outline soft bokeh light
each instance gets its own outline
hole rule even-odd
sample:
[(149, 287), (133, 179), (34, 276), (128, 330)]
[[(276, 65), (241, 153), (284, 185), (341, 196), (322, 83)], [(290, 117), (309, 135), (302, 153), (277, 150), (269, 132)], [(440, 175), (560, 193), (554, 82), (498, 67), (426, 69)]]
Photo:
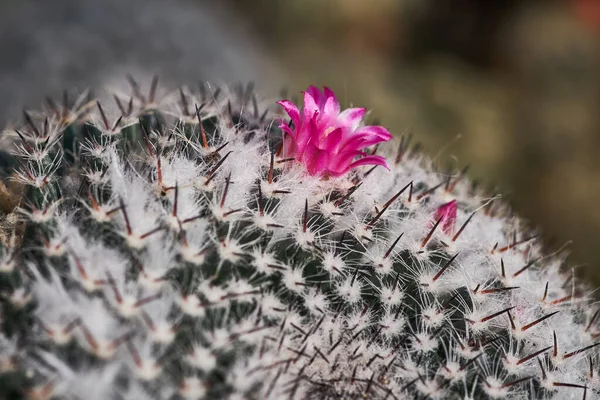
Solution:
[(484, 0), (464, 2), (422, 0), (384, 0), (372, 2), (348, 0), (310, 1), (305, 0), (248, 2), (229, 0), (234, 7), (255, 30), (288, 75), (290, 91), (294, 92), (309, 84), (329, 84), (347, 104), (363, 104), (396, 135), (410, 130), (429, 154), (436, 157), (440, 168), (471, 166), (469, 175), (513, 203), (516, 212), (542, 229), (551, 252), (570, 242), (572, 265), (587, 263), (584, 273), (600, 282), (600, 256), (596, 245), (600, 230), (600, 163), (596, 154), (600, 144), (600, 22), (598, 2), (590, 0), (520, 1), (493, 2)]

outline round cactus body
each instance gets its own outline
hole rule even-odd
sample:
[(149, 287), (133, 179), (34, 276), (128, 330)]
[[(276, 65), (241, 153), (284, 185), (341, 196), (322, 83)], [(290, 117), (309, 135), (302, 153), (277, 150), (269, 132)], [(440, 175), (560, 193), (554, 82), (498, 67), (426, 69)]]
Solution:
[(14, 136), (9, 180), (23, 189), (19, 206), (5, 218), (0, 255), (1, 326), (0, 335), (0, 390), (7, 398), (62, 399), (590, 399), (600, 395), (599, 318), (590, 293), (565, 269), (563, 252), (544, 250), (534, 234), (495, 197), (487, 196), (466, 180), (463, 172), (440, 173), (402, 137), (394, 144), (386, 128), (364, 124), (365, 109), (342, 110), (332, 91), (308, 88), (301, 108), (289, 100), (260, 104), (251, 88), (217, 89), (202, 84), (197, 92), (186, 87), (160, 98), (156, 79), (146, 94), (134, 81), (132, 97), (115, 96), (114, 107), (82, 97), (72, 104), (67, 97), (61, 106), (51, 100), (43, 112), (25, 112), (23, 127), (5, 132)]

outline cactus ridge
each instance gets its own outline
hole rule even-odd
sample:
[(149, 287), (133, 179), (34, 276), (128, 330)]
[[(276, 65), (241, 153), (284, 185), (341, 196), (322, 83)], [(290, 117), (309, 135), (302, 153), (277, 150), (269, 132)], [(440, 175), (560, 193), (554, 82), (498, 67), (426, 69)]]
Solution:
[[(9, 398), (52, 399), (582, 399), (600, 396), (598, 309), (590, 292), (565, 267), (564, 249), (544, 250), (537, 236), (496, 197), (490, 197), (465, 178), (465, 171), (440, 172), (405, 136), (370, 151), (388, 157), (391, 169), (362, 166), (341, 177), (321, 178), (307, 175), (301, 164), (281, 153), (282, 134), (274, 120), (274, 102), (259, 102), (251, 85), (218, 88), (205, 84), (165, 94), (155, 78), (147, 91), (131, 78), (131, 96), (114, 95), (114, 104), (92, 100), (85, 94), (74, 100), (50, 101), (41, 112), (25, 112), (23, 126), (4, 132), (14, 137), (11, 178), (23, 187), (24, 197), (12, 215), (20, 216), (3, 237), (0, 253), (0, 387)], [(448, 217), (448, 208), (455, 207), (456, 217)]]

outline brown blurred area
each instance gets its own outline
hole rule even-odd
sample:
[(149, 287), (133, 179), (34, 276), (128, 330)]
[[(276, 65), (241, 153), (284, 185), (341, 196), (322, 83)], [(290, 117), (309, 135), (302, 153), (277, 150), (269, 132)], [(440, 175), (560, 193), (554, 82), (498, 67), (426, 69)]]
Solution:
[(551, 246), (556, 250), (571, 239), (571, 264), (588, 263), (580, 272), (600, 283), (600, 97), (600, 0), (519, 1), (513, 0), (284, 0), (228, 0), (232, 7), (257, 34), (290, 78), (290, 93), (297, 93), (310, 84), (331, 86), (344, 102), (368, 106), (385, 125), (398, 135), (409, 128), (424, 146), (425, 151), (444, 163), (460, 167), (471, 164), (470, 176), (497, 188), (513, 205), (516, 212), (541, 229)]
[[(600, 73), (600, 0), (127, 0), (53, 0), (48, 2), (0, 0), (0, 128), (21, 115), (21, 107), (36, 107), (46, 95), (59, 96), (63, 88), (124, 84), (127, 72), (143, 82), (158, 74), (165, 88), (200, 79), (221, 82), (256, 80), (261, 92), (268, 93), (286, 82), (290, 93), (298, 94), (310, 84), (331, 86), (344, 103), (370, 107), (373, 115), (397, 135), (409, 129), (443, 168), (471, 166), (470, 175), (501, 194), (512, 203), (516, 212), (541, 229), (554, 250), (573, 239), (571, 265), (588, 263), (580, 272), (600, 283), (600, 183)], [(12, 197), (5, 201), (0, 186), (0, 204), (14, 204)]]

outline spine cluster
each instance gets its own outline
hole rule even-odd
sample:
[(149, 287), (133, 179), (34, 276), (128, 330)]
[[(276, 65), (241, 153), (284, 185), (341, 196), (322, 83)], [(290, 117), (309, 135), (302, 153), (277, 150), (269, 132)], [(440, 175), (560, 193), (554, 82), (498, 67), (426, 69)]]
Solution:
[(196, 91), (186, 87), (163, 97), (155, 79), (146, 93), (132, 80), (131, 96), (114, 96), (114, 106), (86, 98), (49, 103), (41, 112), (25, 112), (23, 127), (7, 132), (14, 135), (14, 178), (25, 188), (17, 213), (21, 220), (6, 236), (0, 251), (0, 391), (14, 398), (53, 399), (591, 399), (600, 395), (599, 310), (589, 293), (565, 267), (564, 252), (544, 250), (536, 237), (498, 198), (487, 196), (464, 178), (464, 171), (437, 173), (428, 159), (416, 152), (408, 137), (370, 149), (369, 154), (386, 156), (390, 170), (377, 165), (360, 166), (341, 176), (312, 176), (299, 161), (282, 153), (282, 132), (269, 105), (260, 104), (251, 88), (216, 89), (202, 84)]

